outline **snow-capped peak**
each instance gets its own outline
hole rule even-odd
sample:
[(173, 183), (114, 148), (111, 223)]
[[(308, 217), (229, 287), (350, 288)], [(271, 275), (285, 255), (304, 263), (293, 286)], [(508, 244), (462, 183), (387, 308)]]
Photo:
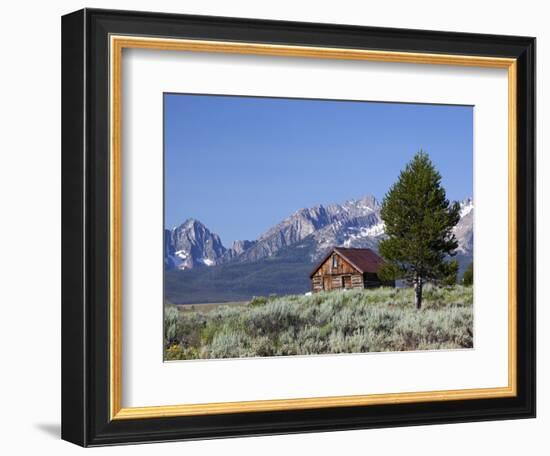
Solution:
[(467, 215), (472, 211), (473, 207), (473, 202), (472, 198), (467, 198), (460, 203), (460, 216), (461, 218)]

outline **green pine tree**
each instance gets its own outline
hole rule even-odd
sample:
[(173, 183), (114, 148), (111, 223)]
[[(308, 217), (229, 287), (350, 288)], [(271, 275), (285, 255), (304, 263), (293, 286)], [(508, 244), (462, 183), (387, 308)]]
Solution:
[(460, 205), (456, 202), (451, 204), (446, 198), (445, 190), (441, 185), (441, 176), (425, 152), (419, 151), (401, 172), (397, 181), (390, 189), (382, 202), (381, 213), (388, 238), (379, 243), (379, 251), (389, 265), (384, 270), (392, 269), (396, 271), (395, 278), (404, 278), (415, 287), (415, 302), (417, 309), (421, 309), (423, 284), (427, 281), (443, 282), (451, 275), (456, 274), (456, 264), (445, 260), (448, 256), (452, 256), (458, 244), (452, 230), (459, 220)]
[(447, 287), (451, 287), (457, 284), (458, 280), (459, 263), (455, 260), (451, 260), (446, 263), (447, 270), (446, 275), (444, 275), (441, 280), (441, 284)]
[(462, 281), (463, 285), (468, 286), (474, 285), (473, 284), (473, 263), (470, 263), (466, 270), (465, 270)]

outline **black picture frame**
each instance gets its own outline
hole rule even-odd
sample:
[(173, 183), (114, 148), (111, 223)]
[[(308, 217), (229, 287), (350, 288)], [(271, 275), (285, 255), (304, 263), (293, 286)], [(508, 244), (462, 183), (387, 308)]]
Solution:
[[(535, 39), (528, 37), (488, 35), (230, 18), (107, 10), (85, 9), (64, 16), (62, 20), (62, 438), (81, 446), (93, 446), (145, 442), (325, 431), (524, 418), (535, 417)], [(116, 420), (110, 420), (109, 345), (109, 38), (112, 34), (246, 42), (459, 55), (505, 57), (517, 59), (517, 216), (519, 221), (517, 228), (517, 392), (516, 397), (426, 402), (194, 416)]]

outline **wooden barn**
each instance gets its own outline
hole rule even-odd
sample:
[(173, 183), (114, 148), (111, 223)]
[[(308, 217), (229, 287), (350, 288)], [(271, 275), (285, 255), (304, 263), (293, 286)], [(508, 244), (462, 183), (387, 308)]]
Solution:
[(310, 275), (312, 286), (312, 292), (316, 292), (340, 289), (372, 288), (381, 286), (382, 284), (377, 275), (378, 270), (383, 263), (383, 259), (371, 249), (365, 248), (346, 248), (334, 247), (328, 253), (315, 268)]

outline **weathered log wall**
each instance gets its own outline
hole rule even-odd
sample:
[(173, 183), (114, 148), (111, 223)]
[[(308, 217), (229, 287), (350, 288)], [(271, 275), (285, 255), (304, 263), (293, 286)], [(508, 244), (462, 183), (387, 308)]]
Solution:
[(341, 289), (349, 289), (372, 288), (381, 286), (381, 283), (376, 273), (362, 273), (353, 266), (338, 254), (334, 253), (325, 260), (312, 277), (312, 291), (316, 292)]

